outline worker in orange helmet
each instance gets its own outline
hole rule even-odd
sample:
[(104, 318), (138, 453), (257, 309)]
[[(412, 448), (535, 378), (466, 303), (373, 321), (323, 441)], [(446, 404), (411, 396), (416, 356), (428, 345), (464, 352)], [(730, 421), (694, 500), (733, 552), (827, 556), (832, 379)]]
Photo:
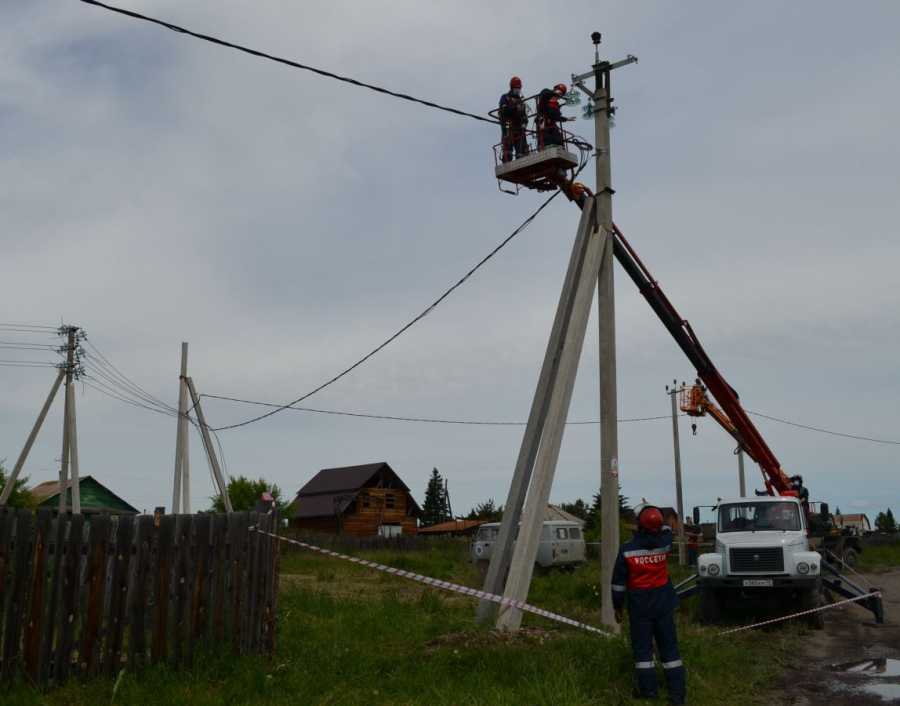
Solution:
[(501, 95), (499, 103), (499, 113), (501, 125), (502, 150), (501, 159), (504, 162), (527, 155), (529, 151), (526, 136), (528, 116), (526, 107), (522, 94), (522, 80), (517, 76), (513, 76), (510, 80), (510, 91)]
[(637, 516), (637, 529), (632, 539), (620, 547), (612, 578), (613, 604), (617, 619), (621, 622), (624, 608), (627, 602), (632, 649), (635, 662), (636, 694), (639, 698), (655, 698), (658, 690), (657, 676), (653, 655), (654, 639), (657, 646), (667, 684), (670, 704), (685, 704), (685, 670), (679, 653), (674, 614), (678, 599), (668, 574), (667, 559), (672, 547), (672, 531), (664, 522), (660, 508), (645, 503), (635, 508)]
[(565, 84), (557, 84), (551, 89), (543, 89), (538, 96), (536, 123), (539, 148), (554, 145), (563, 145), (563, 134), (558, 124), (574, 119), (563, 116), (560, 109), (559, 99), (567, 93), (567, 88)]

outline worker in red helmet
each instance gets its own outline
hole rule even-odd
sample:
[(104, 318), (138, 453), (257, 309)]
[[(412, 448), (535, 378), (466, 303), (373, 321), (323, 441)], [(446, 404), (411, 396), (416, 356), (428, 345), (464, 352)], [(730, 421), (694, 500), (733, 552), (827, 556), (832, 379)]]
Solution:
[(501, 95), (499, 103), (499, 113), (501, 125), (501, 159), (504, 163), (528, 154), (527, 131), (527, 124), (528, 118), (526, 106), (522, 94), (522, 80), (517, 76), (513, 76), (510, 80), (510, 91)]
[(632, 539), (621, 546), (615, 565), (612, 581), (613, 603), (617, 619), (621, 622), (624, 608), (627, 603), (632, 647), (635, 662), (636, 694), (639, 698), (655, 698), (658, 690), (657, 676), (653, 654), (653, 645), (655, 640), (667, 684), (670, 704), (685, 704), (685, 670), (679, 653), (674, 614), (678, 599), (668, 574), (667, 559), (672, 547), (672, 531), (664, 522), (660, 508), (647, 504), (636, 507), (637, 529)]
[(559, 124), (575, 118), (568, 118), (562, 115), (559, 101), (567, 92), (566, 84), (556, 84), (552, 89), (546, 88), (541, 91), (538, 97), (537, 106), (536, 125), (539, 149), (548, 146), (564, 144), (563, 134)]

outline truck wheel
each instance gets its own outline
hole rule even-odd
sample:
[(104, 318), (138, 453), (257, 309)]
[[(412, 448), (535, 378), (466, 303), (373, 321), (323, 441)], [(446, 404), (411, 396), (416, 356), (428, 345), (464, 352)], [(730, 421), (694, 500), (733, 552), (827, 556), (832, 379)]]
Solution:
[(719, 592), (712, 588), (706, 587), (701, 587), (699, 596), (700, 602), (700, 619), (702, 624), (716, 624), (720, 622), (722, 610), (722, 600)]
[[(800, 597), (800, 606), (801, 610), (807, 610), (820, 607), (824, 605), (824, 601), (820, 585), (803, 591)], [(825, 628), (824, 614), (823, 610), (803, 617), (808, 627), (815, 630), (820, 630)]]
[(844, 564), (851, 568), (855, 568), (858, 560), (856, 551), (852, 548), (847, 547), (845, 550), (842, 557)]

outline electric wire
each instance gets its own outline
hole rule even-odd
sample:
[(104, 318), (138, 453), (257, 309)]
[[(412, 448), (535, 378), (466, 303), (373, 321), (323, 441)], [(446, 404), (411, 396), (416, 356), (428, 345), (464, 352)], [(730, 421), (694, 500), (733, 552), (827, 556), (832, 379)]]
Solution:
[(89, 364), (84, 367), (85, 372), (97, 379), (102, 379), (108, 385), (116, 389), (121, 393), (133, 399), (140, 400), (145, 404), (177, 414), (177, 409), (171, 406), (161, 402), (152, 397), (135, 392), (133, 388), (123, 383), (117, 378), (109, 374), (108, 370), (104, 368), (95, 366), (94, 364)]
[(750, 410), (746, 410), (749, 414), (772, 421), (799, 428), (829, 435), (888, 445), (896, 445), (900, 446), (900, 441), (877, 438), (840, 432), (819, 427), (799, 423), (787, 420)]
[(177, 408), (150, 394), (118, 369), (99, 349), (91, 340), (86, 340), (87, 345), (92, 350), (85, 353), (86, 359), (93, 360), (95, 367), (103, 367), (107, 374), (120, 380), (123, 385), (133, 390), (134, 394), (145, 399), (147, 402), (155, 404), (177, 413)]
[[(496, 426), (519, 427), (525, 426), (527, 422), (517, 421), (485, 420), (457, 419), (425, 417), (389, 415), (305, 407), (300, 407), (292, 405), (287, 408), (293, 411), (389, 421), (420, 423), (461, 425), (472, 426)], [(200, 394), (201, 397), (252, 405), (276, 408), (283, 406), (279, 404), (211, 394)], [(623, 423), (663, 420), (671, 420), (671, 415), (666, 415), (632, 418), (622, 418), (617, 421)], [(598, 425), (601, 420), (580, 420), (567, 422), (568, 425)], [(688, 416), (682, 413), (678, 416)]]
[[(264, 413), (237, 423), (215, 427), (216, 431), (233, 430), (263, 420), (305, 400), (336, 382), (363, 364), (386, 347), (434, 310), (458, 288), (532, 223), (543, 210), (560, 194), (558, 189), (550, 196), (515, 229), (486, 255), (471, 268), (466, 273), (420, 313), (381, 343), (351, 365), (295, 400)], [(586, 160), (575, 174), (576, 178), (589, 160)]]
[(193, 31), (169, 22), (94, 0), (81, 0), (81, 2), (99, 7), (115, 13), (154, 24), (164, 28), (208, 42), (312, 73), (400, 99), (491, 124), (499, 124), (497, 120), (413, 96), (408, 94), (396, 92), (383, 87), (372, 84), (257, 50), (212, 36)]
[(145, 404), (125, 397), (119, 394), (95, 378), (88, 376), (81, 378), (84, 385), (102, 394), (132, 406), (142, 408), (152, 412), (172, 417), (173, 416), (177, 417), (177, 414), (173, 414), (167, 410), (157, 408)]

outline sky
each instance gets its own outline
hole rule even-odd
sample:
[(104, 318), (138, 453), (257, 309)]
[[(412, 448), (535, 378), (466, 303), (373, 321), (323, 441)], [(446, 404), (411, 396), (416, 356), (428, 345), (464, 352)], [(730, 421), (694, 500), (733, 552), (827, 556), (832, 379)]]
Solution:
[[(181, 341), (190, 342), (189, 370), (200, 392), (275, 402), (294, 400), (351, 364), (417, 314), (518, 225), (546, 197), (536, 193), (500, 194), (492, 172), (496, 127), (343, 84), (205, 43), (80, 2), (0, 3), (0, 323), (76, 324), (119, 370), (156, 397), (176, 405)], [(613, 91), (618, 111), (611, 144), (615, 219), (749, 410), (853, 434), (900, 441), (900, 288), (898, 282), (900, 204), (897, 3), (655, 2), (495, 2), (191, 2), (128, 0), (128, 8), (278, 55), (473, 112), (490, 111), (513, 73), (522, 77), (529, 93), (590, 69), (592, 30), (603, 32), (602, 54), (612, 61), (634, 53), (640, 62), (614, 72)], [(370, 361), (305, 403), (314, 407), (392, 415), (516, 421), (528, 414), (579, 213), (561, 197), (444, 303)], [(228, 474), (265, 477), (291, 496), (321, 468), (387, 460), (421, 502), (433, 466), (447, 478), (456, 515), (489, 498), (504, 502), (524, 428), (411, 424), (289, 411), (220, 435)], [(176, 420), (106, 397), (90, 386), (77, 386), (80, 467), (140, 509), (171, 505)], [(788, 472), (803, 474), (813, 499), (870, 515), (900, 504), (900, 447), (823, 435), (757, 418), (758, 426)], [(694, 372), (622, 271), (615, 272), (619, 417), (668, 415), (667, 383), (694, 378)], [(619, 425), (621, 491), (632, 500), (675, 505), (671, 421), (661, 420)], [(686, 508), (738, 494), (733, 440), (710, 420), (679, 420)], [(53, 380), (52, 368), (0, 367), (0, 457), (11, 468)], [(599, 428), (585, 424), (567, 429), (550, 500), (588, 499), (599, 488)], [(598, 418), (597, 321), (592, 315), (570, 412), (573, 421)], [(61, 399), (54, 406), (24, 468), (33, 483), (57, 477), (61, 449)], [(193, 509), (206, 509), (214, 490), (197, 435), (190, 438)], [(220, 427), (258, 414), (258, 408), (204, 399), (209, 424)], [(6, 331), (6, 341), (56, 343), (55, 336)], [(53, 360), (53, 354), (9, 349), (3, 360)], [(748, 462), (749, 487), (762, 487), (759, 472)], [(592, 123), (579, 120), (577, 132), (592, 137)]]

